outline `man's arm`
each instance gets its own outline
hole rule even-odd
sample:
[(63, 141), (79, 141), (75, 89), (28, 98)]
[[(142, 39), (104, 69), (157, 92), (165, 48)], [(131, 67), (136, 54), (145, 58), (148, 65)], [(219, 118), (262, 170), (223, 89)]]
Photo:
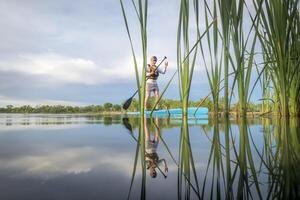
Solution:
[(166, 72), (166, 70), (168, 66), (168, 62), (165, 62), (165, 66), (164, 70), (158, 69), (160, 68), (157, 69), (158, 73), (163, 74), (167, 73)]
[(168, 172), (168, 169), (167, 164), (165, 160), (166, 159), (160, 159), (158, 162), (158, 164), (162, 162), (164, 162), (165, 173), (166, 172)]

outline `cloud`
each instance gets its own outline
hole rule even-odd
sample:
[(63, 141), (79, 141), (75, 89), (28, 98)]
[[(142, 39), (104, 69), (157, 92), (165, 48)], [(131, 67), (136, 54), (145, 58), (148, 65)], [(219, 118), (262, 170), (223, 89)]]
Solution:
[[(1, 17), (0, 21), (1, 31), (0, 58), (0, 93), (12, 100), (39, 102), (46, 99), (90, 103), (102, 103), (106, 101), (119, 102), (123, 100), (125, 95), (135, 89), (135, 75), (129, 41), (127, 36), (121, 9), (118, 1), (105, 0), (101, 1), (75, 2), (69, 0), (53, 1), (38, 1), (34, 0), (22, 1), (12, 0), (0, 2)], [(164, 85), (176, 68), (176, 41), (178, 10), (180, 4), (179, 0), (171, 3), (165, 0), (149, 2), (148, 39), (148, 57), (155, 54), (161, 59), (165, 54), (168, 58), (170, 67), (167, 74), (161, 77), (159, 81)], [(124, 2), (128, 16), (128, 20), (138, 60), (139, 68), (141, 68), (141, 44), (138, 20), (132, 6), (131, 2)], [(204, 66), (200, 61), (195, 68), (196, 73), (204, 71)], [(172, 97), (177, 96), (177, 87), (174, 91), (169, 90)], [(191, 43), (195, 38), (191, 36)]]
[[(3, 119), (3, 118), (7, 116), (2, 115), (2, 116), (0, 114), (0, 117), (4, 117), (0, 120), (0, 136), (2, 132), (3, 133), (6, 133), (5, 134), (9, 132), (14, 133), (15, 131), (34, 130), (64, 130), (72, 128), (72, 129), (79, 128), (80, 128), (84, 125), (80, 124), (59, 124), (59, 122), (40, 122), (43, 120), (38, 121), (38, 119), (30, 119), (30, 123), (28, 118), (22, 118), (22, 117), (27, 114), (20, 115), (22, 114), (10, 114), (11, 117), (14, 117), (13, 120), (7, 119)], [(32, 121), (37, 120), (34, 122)]]
[(64, 56), (53, 53), (45, 53), (41, 54), (28, 54), (20, 55), (17, 59), (7, 60), (0, 60), (0, 71), (7, 72), (12, 71), (16, 73), (20, 73), (33, 75), (37, 76), (47, 76), (51, 80), (56, 83), (76, 83), (83, 84), (92, 85), (100, 83), (108, 83), (113, 82), (117, 79), (128, 79), (128, 77), (133, 77), (133, 70), (131, 70), (130, 64), (126, 64), (127, 61), (121, 62), (115, 67), (109, 67), (101, 66), (93, 61), (91, 60), (81, 58), (71, 57)]
[(1, 95), (0, 96), (0, 106), (7, 105), (12, 105), (16, 106), (29, 105), (33, 106), (40, 105), (67, 105), (78, 106), (82, 106), (83, 104), (79, 102), (71, 101), (58, 100), (44, 99), (29, 100), (17, 98), (9, 97)]
[[(104, 166), (108, 167), (117, 171), (127, 172), (131, 171), (132, 167), (132, 163), (127, 161), (132, 160), (131, 155), (126, 153), (118, 152), (111, 152), (107, 153), (108, 150), (104, 148), (82, 147), (76, 148), (63, 148), (57, 149), (52, 152), (47, 152), (43, 154), (37, 155), (29, 155), (19, 158), (1, 159), (0, 169), (10, 169), (17, 170), (18, 172), (17, 176), (26, 176), (30, 175), (39, 177), (44, 178), (53, 178), (64, 175), (69, 174), (75, 174), (86, 173), (101, 167)], [(126, 174), (130, 177), (130, 173)]]

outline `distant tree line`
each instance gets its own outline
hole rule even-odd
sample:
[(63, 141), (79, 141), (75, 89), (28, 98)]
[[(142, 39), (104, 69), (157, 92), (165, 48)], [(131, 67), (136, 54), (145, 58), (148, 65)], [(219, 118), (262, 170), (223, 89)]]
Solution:
[(73, 106), (53, 105), (45, 105), (37, 106), (33, 107), (29, 105), (19, 106), (20, 107), (15, 107), (12, 105), (8, 105), (5, 107), (0, 108), (0, 113), (92, 113), (113, 112), (120, 112), (121, 110), (121, 105), (117, 104), (107, 103), (102, 104), (104, 105), (99, 105), (79, 106)]
[[(12, 105), (8, 105), (5, 107), (0, 107), (0, 113), (94, 113), (117, 112), (122, 112), (122, 105), (114, 104), (108, 102), (101, 105), (77, 106), (50, 105), (45, 105), (37, 106), (33, 107), (29, 105), (27, 105), (16, 107)], [(181, 106), (180, 100), (166, 99), (162, 99), (160, 102), (160, 109), (180, 108)], [(207, 99), (196, 101), (190, 101), (189, 104), (190, 107), (199, 107), (197, 106), (207, 107), (211, 112), (213, 108), (213, 103), (211, 99), (207, 98)], [(261, 109), (261, 104), (249, 103), (249, 111), (259, 112)], [(138, 101), (134, 98), (131, 105), (127, 111), (138, 111)], [(149, 110), (153, 107), (155, 102), (155, 98), (151, 97), (149, 101), (148, 110)], [(220, 111), (224, 110), (224, 100), (220, 98), (219, 107)], [(238, 110), (238, 103), (231, 105), (231, 111), (235, 111)]]

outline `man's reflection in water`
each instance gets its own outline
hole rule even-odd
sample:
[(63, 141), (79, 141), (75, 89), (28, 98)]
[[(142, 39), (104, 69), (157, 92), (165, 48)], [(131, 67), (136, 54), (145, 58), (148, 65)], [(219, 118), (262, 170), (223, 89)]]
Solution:
[[(153, 139), (151, 139), (148, 121), (151, 119), (144, 118), (145, 132), (145, 158), (147, 170), (149, 170), (149, 173), (152, 178), (155, 178), (157, 175), (156, 168), (163, 174), (166, 179), (167, 176), (168, 175), (164, 174), (168, 172), (168, 168), (165, 159), (159, 159), (157, 152), (157, 149), (159, 140), (159, 136), (158, 119), (156, 116), (155, 120), (155, 130)], [(160, 166), (161, 166), (164, 165), (164, 173), (161, 169)]]

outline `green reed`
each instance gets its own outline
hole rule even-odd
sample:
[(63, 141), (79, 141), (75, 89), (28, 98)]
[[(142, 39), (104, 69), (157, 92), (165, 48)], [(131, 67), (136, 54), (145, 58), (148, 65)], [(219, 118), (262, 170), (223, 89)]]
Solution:
[[(216, 0), (214, 0), (213, 3), (213, 14), (212, 14), (210, 9), (205, 0), (205, 24), (207, 28), (209, 23), (208, 12), (211, 16), (213, 21), (213, 27), (211, 31), (207, 34), (206, 35), (209, 53), (209, 58), (210, 58), (209, 62), (211, 66), (210, 70), (208, 69), (209, 67), (205, 58), (204, 52), (202, 44), (200, 45), (202, 57), (204, 61), (206, 72), (210, 87), (213, 101), (213, 111), (214, 113), (218, 113), (219, 105), (219, 95), (221, 86), (220, 83), (222, 67), (222, 63), (220, 62), (222, 59), (219, 62), (218, 55), (219, 54), (218, 47), (219, 36), (218, 31), (219, 33), (218, 26), (218, 20), (215, 20), (218, 18), (217, 9), (217, 5)], [(213, 36), (211, 39), (211, 32)], [(228, 79), (224, 80), (227, 81)]]
[[(180, 3), (179, 20), (178, 24), (177, 37), (177, 62), (179, 82), (179, 88), (180, 98), (182, 103), (182, 107), (183, 115), (187, 116), (187, 111), (189, 99), (190, 91), (193, 75), (197, 54), (197, 50), (198, 44), (196, 47), (191, 61), (189, 57), (190, 51), (190, 31), (189, 27), (190, 15), (190, 10), (189, 6), (190, 6), (189, 0), (181, 0)], [(198, 28), (199, 17), (197, 0), (196, 2), (195, 0), (193, 4), (195, 12), (197, 26)], [(197, 34), (197, 41), (199, 40), (200, 34)]]
[(228, 76), (229, 72), (229, 60), (230, 58), (229, 53), (230, 47), (230, 10), (233, 3), (233, 0), (218, 0), (218, 3), (220, 15), (220, 19), (222, 27), (222, 42), (224, 55), (224, 59), (223, 63), (224, 67), (224, 91), (225, 107), (224, 109), (225, 115), (228, 115), (229, 109), (229, 82), (228, 84), (229, 78)]
[[(146, 73), (145, 67), (147, 64), (147, 26), (148, 4), (148, 0), (139, 0), (136, 5), (134, 0), (131, 1), (134, 9), (137, 15), (138, 21), (139, 22), (142, 51), (142, 58), (143, 56), (141, 75), (139, 75), (138, 65), (137, 63), (135, 51), (133, 47), (133, 42), (128, 25), (127, 18), (123, 2), (124, 1), (120, 0), (121, 7), (128, 37), (130, 42), (132, 54), (133, 56), (134, 66), (139, 97), (139, 109), (140, 113), (139, 122), (140, 120), (139, 127), (139, 137), (138, 141), (141, 147), (141, 158), (142, 174), (141, 195), (141, 199), (145, 199), (146, 193), (146, 178), (145, 155), (145, 129), (144, 110), (145, 110), (144, 106), (145, 98), (146, 77)], [(133, 175), (131, 183), (130, 190), (131, 191), (132, 186), (134, 178), (136, 167), (136, 163), (133, 171)], [(138, 144), (136, 155), (136, 161), (137, 159), (139, 146)], [(130, 195), (130, 191), (128, 197), (128, 199)]]
[(146, 84), (146, 80), (145, 67), (147, 64), (147, 26), (148, 4), (148, 0), (139, 0), (136, 5), (135, 1), (133, 0), (131, 1), (134, 9), (137, 15), (137, 16), (139, 23), (142, 46), (142, 59), (143, 57), (141, 75), (139, 75), (139, 71), (138, 64), (136, 58), (136, 54), (133, 45), (133, 41), (130, 32), (128, 24), (127, 16), (126, 14), (124, 5), (122, 0), (120, 0), (120, 3), (125, 24), (127, 33), (130, 43), (133, 57), (135, 73), (139, 97), (139, 109), (142, 117), (144, 114), (145, 91)]
[[(233, 59), (234, 61), (233, 65), (235, 66), (236, 72), (235, 79), (237, 82), (239, 100), (239, 104), (241, 115), (246, 115), (247, 109), (247, 105), (249, 101), (250, 95), (249, 97), (250, 91), (250, 83), (254, 61), (254, 53), (256, 42), (257, 36), (256, 32), (253, 32), (253, 27), (258, 21), (256, 16), (259, 11), (259, 9), (254, 17), (249, 14), (253, 20), (248, 33), (245, 33), (243, 24), (244, 20), (245, 10), (246, 5), (243, 0), (239, 0), (232, 4), (230, 13), (232, 18), (231, 35), (234, 55)], [(252, 33), (253, 39), (250, 38)], [(247, 47), (250, 46), (250, 49)]]
[(274, 95), (278, 97), (280, 112), (282, 116), (289, 116), (291, 110), (293, 115), (299, 113), (299, 81), (300, 47), (299, 42), (300, 38), (299, 29), (299, 0), (276, 0), (272, 1), (262, 0), (257, 0), (254, 4), (257, 12), (260, 8), (260, 3), (264, 11), (259, 13), (260, 22), (259, 27), (256, 27), (260, 42), (265, 54), (265, 62), (268, 63), (268, 67), (274, 88)]
[[(210, 58), (210, 71), (209, 69), (203, 53), (203, 47), (201, 47), (202, 56), (205, 64), (207, 76), (209, 81), (209, 85), (211, 90), (214, 104), (214, 111), (218, 113), (219, 95), (220, 89), (224, 87), (224, 112), (227, 116), (229, 112), (230, 103), (235, 85), (237, 83), (239, 102), (239, 110), (242, 115), (245, 115), (247, 111), (247, 106), (252, 92), (250, 92), (250, 83), (254, 61), (254, 53), (257, 38), (256, 33), (254, 30), (254, 25), (259, 21), (255, 14), (254, 18), (249, 12), (249, 16), (252, 20), (251, 28), (247, 34), (245, 33), (243, 23), (244, 22), (245, 8), (247, 5), (244, 0), (236, 1), (231, 0), (221, 1), (217, 1), (215, 0), (209, 4), (206, 0), (204, 0), (205, 6), (205, 20), (207, 26), (209, 14), (213, 19), (219, 19), (214, 21), (213, 31), (211, 32), (212, 38), (208, 33), (207, 37), (207, 41)], [(229, 85), (230, 67), (232, 67), (234, 78), (231, 86)], [(223, 68), (224, 83), (223, 87), (221, 85), (221, 80), (222, 70)], [(221, 40), (222, 49), (219, 46), (219, 41)], [(231, 87), (231, 94), (228, 93)]]

